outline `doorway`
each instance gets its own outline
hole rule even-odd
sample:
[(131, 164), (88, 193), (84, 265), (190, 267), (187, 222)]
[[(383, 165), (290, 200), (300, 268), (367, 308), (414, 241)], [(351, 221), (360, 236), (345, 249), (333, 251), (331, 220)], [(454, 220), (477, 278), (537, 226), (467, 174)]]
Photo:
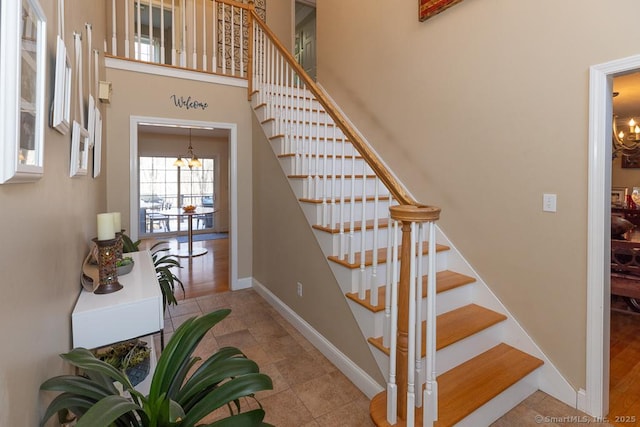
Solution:
[(604, 417), (608, 412), (609, 407), (610, 331), (610, 291), (611, 199), (611, 168), (612, 102), (613, 78), (635, 71), (640, 68), (640, 54), (590, 67), (589, 133), (588, 206), (587, 298), (586, 389), (579, 391), (578, 408), (596, 417)]
[(295, 2), (295, 27), (294, 50), (294, 56), (296, 60), (313, 80), (316, 80), (317, 69), (316, 64), (316, 12), (315, 1), (305, 1), (299, 0)]
[[(139, 150), (139, 126), (162, 126), (170, 128), (182, 128), (217, 129), (225, 131), (228, 135), (228, 169), (227, 173), (228, 185), (228, 195), (226, 199), (228, 218), (229, 260), (228, 264), (229, 276), (229, 289), (234, 290), (246, 287), (238, 281), (238, 257), (237, 226), (238, 222), (237, 201), (237, 125), (233, 123), (208, 122), (154, 117), (131, 116), (130, 121), (130, 182), (137, 183), (130, 188), (130, 220), (131, 236), (133, 240), (137, 240), (141, 234), (139, 215), (140, 193), (138, 184), (140, 177)], [(177, 152), (172, 156), (184, 155), (184, 153)], [(180, 149), (185, 152), (187, 148), (180, 145)], [(224, 201), (218, 200), (219, 204)]]

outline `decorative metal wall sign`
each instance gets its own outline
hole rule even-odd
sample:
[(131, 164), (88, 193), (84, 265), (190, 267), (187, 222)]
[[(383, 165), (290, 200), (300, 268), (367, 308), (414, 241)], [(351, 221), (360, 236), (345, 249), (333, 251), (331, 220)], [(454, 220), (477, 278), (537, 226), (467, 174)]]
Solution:
[(433, 16), (462, 1), (463, 0), (419, 0), (419, 20), (423, 21)]

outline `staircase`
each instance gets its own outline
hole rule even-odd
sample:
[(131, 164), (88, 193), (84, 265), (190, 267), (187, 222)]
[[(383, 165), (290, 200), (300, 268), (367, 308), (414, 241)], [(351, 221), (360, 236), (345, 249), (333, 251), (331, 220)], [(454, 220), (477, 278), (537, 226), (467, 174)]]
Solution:
[[(542, 360), (503, 342), (506, 314), (484, 307), (475, 300), (476, 277), (450, 270), (451, 247), (446, 244), (431, 244), (423, 239), (422, 223), (432, 223), (439, 217), (439, 208), (425, 214), (427, 208), (414, 203), (391, 174), (377, 173), (373, 170), (386, 170), (361, 140), (354, 144), (353, 138), (361, 138), (336, 110), (328, 111), (329, 99), (304, 73), (263, 23), (255, 21), (253, 26), (254, 40), (250, 88), (251, 105), (319, 243), (384, 376), (389, 379), (388, 390), (374, 396), (369, 411), (376, 425), (434, 425), (441, 426), (462, 425), (477, 426), (488, 425), (539, 388), (537, 377)], [(428, 354), (430, 335), (426, 321), (420, 321), (422, 312), (435, 319), (435, 358)], [(403, 300), (411, 292), (417, 293), (416, 304), (409, 306), (409, 321), (399, 320), (397, 332), (392, 319), (404, 319)], [(414, 342), (403, 324), (413, 322), (423, 330)], [(409, 351), (421, 350), (406, 367), (407, 342)], [(436, 295), (435, 305), (427, 293), (430, 286)], [(425, 239), (435, 239), (434, 225)], [(430, 269), (435, 273), (435, 282), (428, 277)], [(423, 405), (429, 411), (423, 420)], [(398, 289), (387, 282), (399, 282)], [(409, 277), (418, 277), (411, 286)], [(422, 210), (415, 218), (410, 213)], [(430, 303), (436, 314), (430, 314)]]
[[(365, 243), (364, 252), (359, 244), (363, 232), (366, 242), (371, 242), (374, 225), (373, 211), (367, 212), (365, 221), (343, 218), (342, 227), (334, 223), (327, 225), (326, 216), (332, 214), (331, 201), (342, 200), (349, 204), (354, 196), (356, 218), (362, 217), (363, 199), (376, 200), (375, 188), (368, 189), (367, 197), (336, 194), (312, 194), (316, 179), (332, 181), (356, 179), (358, 187), (375, 178), (370, 169), (361, 164), (362, 158), (342, 135), (335, 138), (323, 135), (313, 142), (306, 159), (312, 166), (308, 173), (301, 174), (293, 160), (300, 155), (287, 140), (296, 139), (296, 135), (277, 132), (276, 113), (297, 105), (306, 105), (309, 121), (288, 127), (290, 133), (292, 129), (310, 129), (318, 125), (317, 118), (333, 132), (335, 124), (309, 92), (304, 94), (304, 99), (283, 99), (283, 88), (274, 88), (273, 92), (253, 93), (252, 106), (302, 208), (368, 342), (382, 372), (389, 377), (389, 349), (383, 339), (383, 326), (387, 296), (385, 287), (377, 288), (377, 301), (373, 301), (371, 289), (365, 290), (363, 299), (359, 295), (359, 282), (362, 278), (361, 265), (364, 261), (366, 278), (372, 276), (373, 254), (370, 243)], [(473, 287), (476, 281), (473, 277), (447, 269), (448, 245), (437, 245), (437, 314), (436, 366), (439, 395), (437, 426), (449, 426), (454, 424), (480, 426), (490, 423), (537, 389), (535, 376), (541, 360), (502, 342), (500, 326), (507, 316), (473, 303)], [(379, 240), (387, 241), (389, 228), (388, 207), (391, 199), (387, 191), (380, 189), (377, 199), (388, 209), (377, 210)], [(355, 178), (350, 175), (343, 177), (334, 174), (334, 164), (328, 161), (335, 151), (334, 144), (344, 144), (336, 158), (356, 167), (345, 172), (351, 174), (355, 171), (367, 169)], [(386, 422), (386, 391), (375, 397), (371, 404), (371, 415), (377, 425), (391, 425)], [(336, 255), (348, 234), (357, 247), (352, 260)], [(378, 249), (378, 276), (384, 277), (387, 266), (387, 247)], [(422, 298), (427, 301), (427, 276), (422, 279)], [(281, 100), (287, 107), (261, 102), (260, 99)], [(419, 409), (415, 421), (423, 423)], [(426, 357), (424, 344), (421, 358)], [(305, 130), (305, 135), (315, 132)]]

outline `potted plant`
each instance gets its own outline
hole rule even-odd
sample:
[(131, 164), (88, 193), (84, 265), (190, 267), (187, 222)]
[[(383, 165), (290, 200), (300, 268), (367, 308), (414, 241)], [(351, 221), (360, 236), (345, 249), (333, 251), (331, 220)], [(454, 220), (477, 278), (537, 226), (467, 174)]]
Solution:
[[(60, 356), (85, 373), (81, 375), (60, 375), (46, 381), (40, 386), (41, 390), (62, 392), (48, 406), (41, 422), (41, 426), (54, 415), (66, 415), (69, 410), (78, 417), (76, 427), (130, 426), (137, 427), (161, 427), (176, 426), (185, 427), (206, 426), (210, 427), (239, 426), (269, 426), (263, 422), (265, 413), (259, 403), (257, 409), (242, 411), (240, 399), (244, 397), (255, 398), (254, 394), (259, 391), (273, 389), (272, 381), (267, 375), (260, 373), (257, 364), (243, 355), (239, 349), (232, 347), (221, 348), (196, 367), (201, 358), (191, 356), (197, 345), (210, 329), (230, 313), (229, 309), (222, 309), (202, 316), (189, 319), (176, 330), (161, 355), (152, 377), (149, 394), (144, 396), (134, 388), (126, 375), (106, 362), (98, 359), (89, 350), (78, 348)], [(231, 413), (228, 417), (209, 424), (198, 424), (206, 415), (226, 405)], [(124, 390), (129, 393), (130, 398), (120, 395), (113, 381), (121, 383)]]
[[(175, 297), (175, 292), (176, 284), (180, 286), (184, 295), (184, 286), (181, 280), (171, 271), (175, 267), (181, 268), (180, 264), (175, 256), (168, 254), (169, 248), (165, 246), (168, 242), (160, 241), (153, 245), (150, 249), (151, 254), (162, 293), (163, 299), (163, 311), (166, 311), (167, 305), (177, 305), (177, 300)], [(122, 234), (123, 242), (123, 253), (135, 252), (139, 250), (140, 240), (133, 242), (130, 237), (124, 233)]]
[(150, 360), (151, 350), (147, 345), (147, 343), (139, 339), (134, 339), (118, 343), (91, 351), (97, 358), (108, 363), (126, 374), (134, 387), (145, 379), (149, 372), (150, 368)]

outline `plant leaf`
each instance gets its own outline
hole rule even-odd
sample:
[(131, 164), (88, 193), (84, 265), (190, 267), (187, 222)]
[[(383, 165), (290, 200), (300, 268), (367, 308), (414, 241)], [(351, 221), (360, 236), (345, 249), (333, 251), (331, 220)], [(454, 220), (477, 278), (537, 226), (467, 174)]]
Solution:
[(271, 380), (266, 374), (254, 373), (235, 378), (222, 384), (200, 399), (188, 412), (183, 422), (182, 426), (187, 427), (193, 427), (197, 422), (216, 409), (234, 400), (251, 395), (259, 391), (272, 389), (273, 385)]
[(161, 393), (169, 390), (172, 384), (176, 379), (176, 375), (181, 371), (182, 367), (189, 363), (189, 359), (195, 348), (206, 333), (216, 324), (223, 319), (230, 313), (230, 309), (221, 309), (199, 317), (189, 319), (180, 326), (176, 331), (162, 353), (155, 370), (150, 389), (149, 398), (154, 399), (158, 397)]
[(73, 412), (77, 414), (83, 413), (90, 408), (96, 403), (96, 400), (91, 399), (84, 396), (80, 396), (72, 393), (62, 393), (54, 398), (48, 406), (42, 419), (40, 424), (43, 425), (55, 414), (62, 410), (74, 408)]
[(100, 384), (85, 377), (73, 375), (60, 375), (45, 381), (40, 387), (41, 390), (58, 391), (66, 392), (86, 397), (97, 401), (108, 395), (115, 394), (105, 388)]
[(84, 348), (74, 348), (71, 352), (62, 354), (60, 356), (73, 365), (88, 371), (95, 371), (103, 374), (112, 379), (121, 383), (128, 390), (134, 389), (128, 378), (123, 373), (107, 363), (97, 358), (88, 350)]
[(111, 395), (104, 398), (92, 406), (83, 416), (79, 418), (76, 427), (91, 427), (108, 426), (122, 416), (130, 412), (137, 412), (143, 409), (122, 396)]

